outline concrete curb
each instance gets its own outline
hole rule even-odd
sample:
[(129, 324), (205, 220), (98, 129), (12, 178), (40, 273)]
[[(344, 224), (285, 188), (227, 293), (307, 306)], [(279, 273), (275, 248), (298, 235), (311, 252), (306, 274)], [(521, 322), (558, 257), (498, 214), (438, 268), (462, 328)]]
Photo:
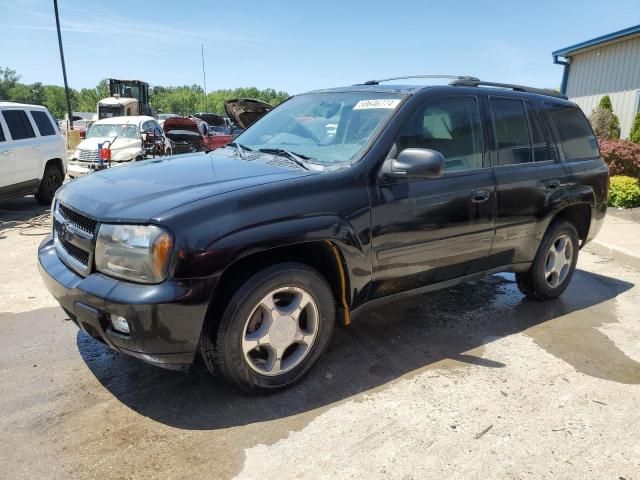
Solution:
[(638, 255), (619, 248), (608, 243), (603, 242), (596, 239), (588, 243), (584, 248), (587, 251), (598, 255), (611, 257), (619, 263), (640, 270), (640, 257)]

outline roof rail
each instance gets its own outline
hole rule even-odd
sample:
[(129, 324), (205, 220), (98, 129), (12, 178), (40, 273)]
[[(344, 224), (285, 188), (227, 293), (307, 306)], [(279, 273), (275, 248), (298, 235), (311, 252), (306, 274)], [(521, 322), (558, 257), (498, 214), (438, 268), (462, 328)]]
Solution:
[(567, 96), (555, 90), (549, 89), (542, 89), (536, 88), (513, 84), (509, 84), (493, 82), (482, 81), (478, 79), (464, 78), (460, 78), (451, 82), (450, 85), (455, 86), (470, 86), (472, 87), (485, 86), (502, 88), (511, 89), (515, 91), (531, 93), (564, 99), (568, 99)]
[(456, 80), (473, 81), (480, 81), (476, 78), (471, 76), (439, 75), (413, 75), (411, 76), (403, 76), (383, 79), (375, 80), (371, 80), (364, 82), (364, 85), (378, 85), (379, 83), (397, 80), (414, 79), (418, 78), (427, 79), (436, 79), (443, 78)]

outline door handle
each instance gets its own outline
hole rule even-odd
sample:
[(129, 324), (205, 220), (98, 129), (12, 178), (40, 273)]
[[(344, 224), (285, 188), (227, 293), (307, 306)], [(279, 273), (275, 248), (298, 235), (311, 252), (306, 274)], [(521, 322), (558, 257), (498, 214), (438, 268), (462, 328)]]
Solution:
[(1, 153), (0, 151), (0, 156), (9, 156), (11, 152), (9, 151), (2, 151)]
[(490, 196), (490, 192), (487, 190), (476, 190), (471, 193), (471, 202), (474, 203), (480, 203), (488, 200)]
[(34, 151), (35, 150), (39, 150), (41, 148), (38, 146), (33, 146)]

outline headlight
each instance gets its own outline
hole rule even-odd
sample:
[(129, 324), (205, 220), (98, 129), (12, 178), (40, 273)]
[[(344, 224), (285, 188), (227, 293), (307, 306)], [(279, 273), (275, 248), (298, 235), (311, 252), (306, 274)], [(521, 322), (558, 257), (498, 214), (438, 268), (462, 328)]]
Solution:
[(156, 226), (102, 224), (99, 229), (95, 251), (95, 260), (96, 268), (103, 273), (125, 279), (143, 283), (160, 283), (166, 278), (174, 244), (172, 236), (160, 227)]
[(56, 208), (56, 204), (57, 200), (55, 194), (51, 204), (50, 211), (50, 218), (51, 224), (52, 234), (53, 236), (54, 222), (54, 217)]

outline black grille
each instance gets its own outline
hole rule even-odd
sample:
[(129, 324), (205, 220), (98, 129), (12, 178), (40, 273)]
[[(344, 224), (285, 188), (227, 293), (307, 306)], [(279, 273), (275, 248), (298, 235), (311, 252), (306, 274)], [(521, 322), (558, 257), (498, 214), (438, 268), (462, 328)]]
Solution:
[(58, 208), (63, 217), (68, 220), (69, 223), (82, 230), (93, 235), (95, 232), (97, 222), (74, 211), (61, 204), (59, 204)]
[(89, 253), (74, 245), (68, 242), (61, 238), (58, 239), (58, 240), (67, 254), (73, 258), (86, 267), (89, 261)]

